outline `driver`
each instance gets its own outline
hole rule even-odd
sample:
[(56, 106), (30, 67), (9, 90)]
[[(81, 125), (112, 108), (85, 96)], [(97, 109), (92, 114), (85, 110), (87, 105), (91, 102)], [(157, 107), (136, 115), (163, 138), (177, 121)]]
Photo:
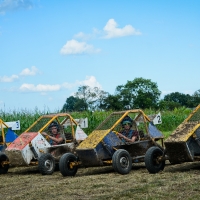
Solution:
[(119, 136), (123, 142), (131, 142), (131, 143), (136, 141), (137, 139), (138, 141), (139, 135), (138, 131), (131, 129), (133, 121), (129, 116), (127, 116), (122, 120), (121, 124), (123, 129), (118, 133)]
[(63, 135), (59, 132), (60, 130), (59, 131), (59, 126), (57, 122), (53, 121), (52, 121), (50, 125), (48, 126), (48, 130), (50, 133), (50, 134), (49, 136), (46, 132), (42, 132), (41, 134), (48, 137), (50, 139), (49, 143), (52, 145), (56, 145), (65, 143), (65, 139), (64, 135)]

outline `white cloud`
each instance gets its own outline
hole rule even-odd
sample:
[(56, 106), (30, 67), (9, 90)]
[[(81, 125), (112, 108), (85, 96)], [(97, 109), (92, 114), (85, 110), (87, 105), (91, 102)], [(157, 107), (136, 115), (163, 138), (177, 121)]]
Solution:
[(95, 87), (97, 87), (102, 88), (101, 84), (98, 82), (94, 76), (86, 76), (85, 80), (80, 81), (78, 80), (74, 83), (63, 83), (62, 86), (63, 88), (70, 89), (76, 88), (78, 85), (78, 87), (84, 85), (86, 85), (92, 88)]
[(136, 30), (135, 29), (135, 28), (130, 25), (127, 25), (122, 28), (117, 28), (118, 24), (116, 23), (114, 19), (109, 19), (105, 27), (104, 28), (105, 34), (104, 38), (110, 39), (111, 38), (121, 37), (125, 36), (134, 35), (141, 35), (141, 32)]
[(0, 6), (0, 14), (4, 14), (8, 11), (12, 11), (20, 9), (31, 9), (33, 7), (33, 3), (29, 0), (3, 0), (5, 1), (1, 1)]
[(73, 89), (78, 87), (82, 85), (86, 85), (92, 88), (95, 87), (102, 88), (102, 87), (99, 82), (98, 82), (94, 76), (86, 76), (85, 80), (81, 81), (75, 81), (75, 83), (69, 83), (65, 82), (61, 84), (56, 84), (52, 85), (48, 84), (39, 84), (37, 85), (25, 83), (20, 86), (19, 90), (22, 92), (40, 92), (42, 96), (48, 94), (45, 92), (58, 91), (62, 89)]
[(62, 88), (68, 89), (72, 89), (72, 88), (76, 87), (76, 83), (71, 83), (73, 84), (69, 83), (66, 82), (62, 84)]
[(35, 66), (32, 66), (31, 69), (27, 68), (26, 68), (23, 70), (22, 71), (20, 74), (22, 76), (32, 76), (36, 75), (39, 71)]
[(78, 32), (80, 33), (74, 35), (74, 38), (80, 39), (85, 41), (88, 40), (95, 39), (97, 35), (100, 35), (101, 33), (101, 31), (97, 30), (99, 29), (93, 28), (93, 30), (91, 34), (86, 34), (82, 32)]
[(31, 69), (25, 68), (24, 71), (23, 69), (19, 75), (12, 75), (9, 77), (10, 76), (6, 76), (0, 77), (0, 82), (13, 82), (19, 79), (21, 75), (22, 76), (33, 76), (39, 73), (39, 70), (34, 66), (32, 66)]
[(80, 80), (79, 85), (86, 85), (91, 87), (91, 88), (95, 87), (102, 88), (102, 87), (99, 82), (98, 82), (94, 76), (86, 76), (86, 80), (81, 81)]
[(64, 55), (77, 54), (84, 54), (97, 53), (101, 50), (97, 49), (96, 49), (91, 45), (89, 45), (85, 42), (78, 42), (77, 40), (71, 39), (73, 40), (67, 41), (67, 42), (62, 48), (60, 51), (60, 53)]
[(18, 75), (13, 75), (9, 77), (7, 76), (0, 77), (0, 82), (12, 82), (20, 78), (19, 77)]
[(102, 50), (101, 49), (97, 49), (92, 45), (90, 45), (85, 42), (80, 42), (76, 40), (77, 39), (85, 41), (97, 38), (97, 35), (102, 35), (102, 37), (100, 38), (108, 39), (112, 38), (121, 37), (132, 35), (141, 35), (141, 32), (137, 30), (133, 27), (131, 25), (127, 25), (122, 28), (118, 28), (118, 24), (116, 23), (114, 19), (109, 19), (107, 23), (103, 29), (103, 33), (97, 29), (93, 28), (93, 30), (91, 34), (86, 34), (82, 32), (80, 32), (75, 35), (74, 36), (75, 39), (72, 39), (67, 41), (65, 45), (61, 48), (60, 52), (62, 55), (81, 54), (85, 54), (98, 53)]
[(77, 33), (79, 34), (74, 35), (74, 38), (76, 38), (84, 40), (88, 40), (92, 38), (92, 35), (90, 34), (86, 34), (82, 32)]
[(24, 83), (26, 84), (22, 84), (20, 88), (20, 91), (25, 92), (40, 92), (53, 91), (57, 91), (61, 89), (61, 86), (58, 84), (53, 85), (43, 84), (33, 85), (35, 84), (28, 84)]

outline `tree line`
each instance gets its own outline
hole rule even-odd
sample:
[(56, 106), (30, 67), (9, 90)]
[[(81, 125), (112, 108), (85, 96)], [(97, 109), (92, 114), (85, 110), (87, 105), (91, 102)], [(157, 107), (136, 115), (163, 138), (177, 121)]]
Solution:
[(136, 78), (132, 81), (127, 81), (126, 85), (120, 85), (116, 87), (114, 95), (108, 93), (104, 91), (97, 87), (92, 88), (86, 85), (80, 86), (77, 91), (74, 95), (67, 98), (62, 108), (61, 112), (87, 111), (103, 110), (107, 111), (109, 110), (118, 111), (128, 109), (133, 109), (137, 108), (144, 109), (149, 109), (172, 110), (175, 108), (183, 107), (193, 108), (200, 104), (200, 89), (195, 91), (193, 95), (185, 94), (178, 92), (173, 92), (169, 94), (165, 95), (163, 99), (160, 99), (161, 92), (158, 88), (157, 83), (151, 81), (151, 79)]

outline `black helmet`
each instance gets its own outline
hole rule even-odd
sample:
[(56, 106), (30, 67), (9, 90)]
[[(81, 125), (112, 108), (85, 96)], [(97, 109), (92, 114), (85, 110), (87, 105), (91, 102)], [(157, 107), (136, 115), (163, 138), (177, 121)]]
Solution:
[(124, 117), (124, 118), (121, 122), (122, 126), (127, 123), (129, 123), (132, 127), (133, 120), (128, 116)]
[(56, 127), (59, 132), (59, 126), (57, 122), (56, 121), (52, 121), (48, 127), (48, 129), (50, 132), (52, 127)]

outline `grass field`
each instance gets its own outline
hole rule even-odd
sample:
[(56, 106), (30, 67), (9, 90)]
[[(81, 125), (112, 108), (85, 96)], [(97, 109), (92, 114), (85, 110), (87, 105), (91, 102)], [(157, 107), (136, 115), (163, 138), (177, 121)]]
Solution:
[[(143, 163), (134, 164), (130, 173), (126, 175), (121, 175), (115, 172), (112, 167), (84, 168), (79, 168), (75, 177), (63, 177), (59, 171), (56, 171), (53, 175), (43, 176), (38, 171), (37, 166), (33, 167), (15, 167), (9, 169), (8, 173), (0, 176), (0, 196), (2, 200), (18, 200), (25, 199), (29, 200), (72, 199), (111, 199), (115, 200), (122, 199), (146, 199), (150, 200), (165, 199), (200, 199), (200, 189), (199, 185), (200, 173), (200, 162), (185, 163), (177, 165), (170, 165), (168, 161), (165, 170), (157, 174), (149, 174)], [(173, 129), (185, 119), (192, 110), (176, 110), (173, 112), (163, 112), (163, 123), (159, 128), (163, 133), (166, 139), (171, 134)], [(109, 113), (98, 112), (94, 114), (88, 113), (81, 117), (88, 117), (91, 130), (95, 128)], [(22, 127), (28, 126), (36, 120), (38, 116), (34, 114), (23, 118), (23, 115), (19, 115), (22, 121)], [(12, 121), (14, 118), (8, 118), (4, 121)], [(78, 114), (74, 113), (74, 118), (79, 118)]]
[(156, 174), (149, 174), (142, 162), (133, 166), (132, 171), (126, 175), (121, 175), (115, 172), (112, 167), (88, 168), (80, 168), (75, 177), (63, 177), (58, 170), (53, 175), (43, 176), (37, 171), (37, 167), (17, 168), (10, 168), (8, 174), (2, 175), (0, 177), (1, 182), (0, 187), (1, 190), (0, 195), (1, 199), (8, 200), (16, 200), (25, 199), (29, 200), (52, 199), (112, 199), (116, 200), (121, 199), (150, 199), (154, 200), (159, 199), (200, 199), (200, 189), (199, 185), (200, 173), (200, 163), (196, 162), (191, 163), (187, 163), (176, 165), (167, 164), (163, 172)]

